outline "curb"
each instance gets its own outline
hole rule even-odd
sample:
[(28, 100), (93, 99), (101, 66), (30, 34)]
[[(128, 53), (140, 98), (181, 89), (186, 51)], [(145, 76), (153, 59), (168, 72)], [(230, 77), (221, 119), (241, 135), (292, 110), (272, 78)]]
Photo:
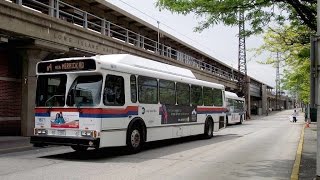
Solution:
[(299, 144), (298, 146), (296, 155), (294, 164), (292, 170), (291, 176), (291, 180), (298, 180), (299, 178), (299, 172), (301, 160), (302, 153), (304, 140), (304, 135), (305, 125), (304, 125), (301, 131), (300, 139)]

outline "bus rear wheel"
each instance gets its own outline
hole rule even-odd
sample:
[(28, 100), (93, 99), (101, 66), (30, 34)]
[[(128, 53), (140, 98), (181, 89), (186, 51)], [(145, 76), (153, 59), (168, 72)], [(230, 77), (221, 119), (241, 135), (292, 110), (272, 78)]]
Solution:
[(131, 127), (130, 127), (128, 132), (127, 139), (127, 146), (130, 153), (137, 153), (141, 151), (142, 146), (144, 142), (142, 127), (137, 124), (135, 124)]
[(205, 124), (204, 138), (207, 139), (209, 139), (213, 137), (213, 124), (212, 120), (207, 120)]
[(74, 145), (70, 147), (72, 148), (72, 149), (76, 151), (80, 151), (78, 152), (82, 151), (85, 151), (89, 148), (85, 146)]

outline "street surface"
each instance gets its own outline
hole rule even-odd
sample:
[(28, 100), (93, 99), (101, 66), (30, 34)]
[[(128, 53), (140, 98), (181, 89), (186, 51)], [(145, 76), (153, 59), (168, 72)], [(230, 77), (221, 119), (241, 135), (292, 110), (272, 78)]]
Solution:
[(126, 155), (122, 148), (109, 148), (97, 151), (91, 150), (84, 153), (77, 153), (68, 147), (57, 147), (53, 146), (45, 148), (36, 149), (0, 155), (0, 179), (7, 180), (17, 180), (26, 179), (30, 180), (65, 179), (151, 179), (182, 179), (186, 180), (201, 179), (247, 179), (259, 180), (268, 179), (290, 179), (291, 172), (295, 158), (301, 131), (304, 124), (303, 113), (300, 113), (297, 124), (290, 122), (288, 117), (294, 110), (286, 110), (254, 120), (245, 121), (243, 125), (232, 125), (227, 128), (215, 133), (213, 138), (209, 140), (203, 140), (198, 137), (193, 137), (149, 143), (147, 145), (142, 152), (132, 155)]

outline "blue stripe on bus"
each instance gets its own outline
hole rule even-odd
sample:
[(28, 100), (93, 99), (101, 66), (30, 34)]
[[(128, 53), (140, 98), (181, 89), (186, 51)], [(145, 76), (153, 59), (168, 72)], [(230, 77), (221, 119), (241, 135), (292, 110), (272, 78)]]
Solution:
[(50, 113), (35, 113), (35, 116), (40, 117), (50, 117)]
[(199, 113), (199, 111), (196, 113), (201, 114), (213, 114), (222, 113), (226, 111), (200, 111)]

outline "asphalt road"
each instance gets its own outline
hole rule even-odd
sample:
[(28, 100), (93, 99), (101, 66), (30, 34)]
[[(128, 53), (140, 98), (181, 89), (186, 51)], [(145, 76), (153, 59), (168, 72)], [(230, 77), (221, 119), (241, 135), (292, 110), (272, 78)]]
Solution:
[(148, 143), (141, 153), (128, 156), (122, 148), (108, 148), (97, 151), (91, 150), (84, 153), (78, 153), (73, 151), (67, 147), (51, 147), (24, 151), (0, 155), (0, 179), (9, 180), (15, 180), (28, 179), (32, 180), (55, 179), (79, 179), (83, 180), (88, 179), (182, 179), (186, 180), (201, 179), (252, 179), (256, 180), (271, 179), (290, 179), (292, 169), (302, 128), (304, 123), (302, 117), (300, 116), (297, 123), (290, 123), (288, 117), (292, 110), (280, 112), (254, 120), (247, 121), (242, 125), (233, 125), (214, 134), (213, 138), (209, 140), (203, 140), (198, 137), (192, 137)]

